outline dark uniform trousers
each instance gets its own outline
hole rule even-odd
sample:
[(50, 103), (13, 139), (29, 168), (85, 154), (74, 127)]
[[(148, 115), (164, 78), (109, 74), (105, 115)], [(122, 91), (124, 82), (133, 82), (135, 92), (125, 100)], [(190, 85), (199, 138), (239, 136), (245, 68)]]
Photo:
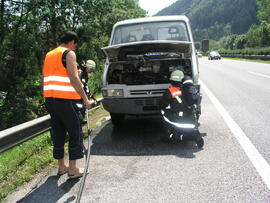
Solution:
[(80, 112), (78, 108), (75, 103), (79, 100), (64, 99), (54, 98), (45, 98), (45, 104), (47, 109), (51, 117), (52, 133), (51, 137), (53, 142), (53, 157), (56, 159), (62, 159), (64, 156), (64, 146), (67, 132), (69, 136), (69, 143), (68, 147), (69, 155), (69, 160), (74, 160), (78, 159), (83, 158), (83, 144), (82, 127), (80, 117)]

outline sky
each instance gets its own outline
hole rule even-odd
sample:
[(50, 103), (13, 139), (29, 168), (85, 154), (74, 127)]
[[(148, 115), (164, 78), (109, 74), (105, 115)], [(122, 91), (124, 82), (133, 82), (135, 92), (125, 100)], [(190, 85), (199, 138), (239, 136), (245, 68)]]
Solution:
[(139, 4), (144, 10), (148, 11), (148, 16), (151, 16), (155, 14), (159, 11), (168, 6), (177, 1), (178, 0), (139, 0)]

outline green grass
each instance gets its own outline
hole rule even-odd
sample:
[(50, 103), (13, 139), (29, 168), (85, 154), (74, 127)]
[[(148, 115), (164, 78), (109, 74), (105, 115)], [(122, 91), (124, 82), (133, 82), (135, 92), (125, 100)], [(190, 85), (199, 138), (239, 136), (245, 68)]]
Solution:
[[(52, 156), (52, 145), (49, 132), (39, 136), (20, 145), (0, 154), (0, 202), (3, 202), (5, 197), (13, 190), (22, 185), (28, 182), (34, 178), (42, 169), (46, 168), (50, 168), (56, 166), (56, 162)], [(107, 113), (102, 107), (90, 112), (90, 123), (91, 129), (98, 127), (96, 124), (99, 120), (109, 115), (108, 111)], [(87, 132), (85, 124), (84, 129), (84, 133)]]
[(49, 166), (49, 165), (53, 165), (54, 161), (51, 154), (52, 148), (49, 133), (44, 134), (39, 136), (31, 140), (9, 150), (5, 152), (0, 155), (0, 202), (2, 202), (9, 192), (29, 181), (42, 169)]
[(96, 99), (102, 98), (102, 93), (99, 93), (95, 95)]
[(257, 62), (266, 63), (270, 63), (270, 61), (261, 60), (253, 59), (247, 59), (241, 58), (227, 57), (223, 57), (223, 58), (235, 60), (240, 60), (244, 61)]

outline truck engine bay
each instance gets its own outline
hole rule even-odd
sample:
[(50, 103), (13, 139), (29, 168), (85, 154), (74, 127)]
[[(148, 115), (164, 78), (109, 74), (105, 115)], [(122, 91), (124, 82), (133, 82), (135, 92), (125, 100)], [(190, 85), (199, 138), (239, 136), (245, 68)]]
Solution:
[(165, 84), (169, 83), (170, 74), (175, 70), (179, 70), (183, 71), (185, 75), (188, 75), (192, 77), (192, 73), (191, 60), (187, 58), (183, 58), (183, 55), (175, 53), (165, 53), (148, 53), (141, 55), (126, 55), (122, 60), (110, 63), (107, 74), (107, 78), (108, 84), (116, 84), (137, 85), (160, 84)]

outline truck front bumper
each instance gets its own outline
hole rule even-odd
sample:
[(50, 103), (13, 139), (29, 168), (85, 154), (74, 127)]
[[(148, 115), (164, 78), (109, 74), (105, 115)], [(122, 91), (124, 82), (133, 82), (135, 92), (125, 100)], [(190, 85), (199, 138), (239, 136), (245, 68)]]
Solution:
[(160, 103), (160, 97), (154, 97), (150, 98), (104, 98), (102, 101), (103, 106), (108, 112), (112, 113), (125, 114), (137, 115), (158, 114), (160, 111), (160, 107), (159, 109)]

